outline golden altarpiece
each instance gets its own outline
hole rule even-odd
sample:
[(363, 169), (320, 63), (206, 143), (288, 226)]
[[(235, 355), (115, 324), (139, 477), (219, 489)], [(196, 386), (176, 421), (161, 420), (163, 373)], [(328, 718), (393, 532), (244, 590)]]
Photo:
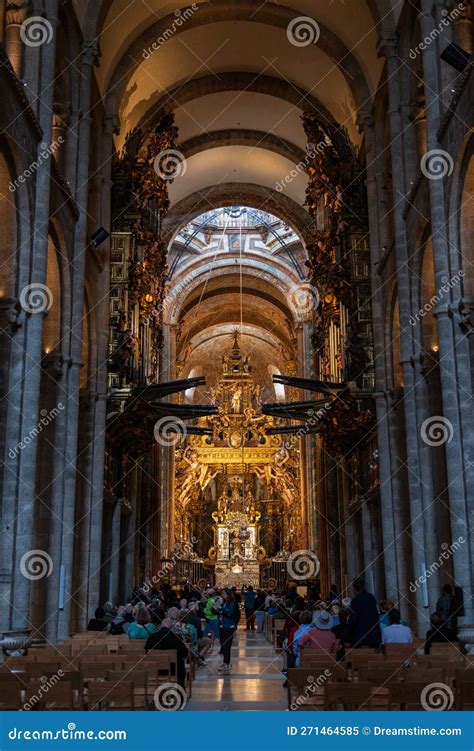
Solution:
[(266, 435), (266, 429), (276, 425), (275, 418), (260, 414), (262, 386), (255, 381), (249, 356), (242, 355), (239, 344), (239, 334), (235, 332), (231, 351), (222, 357), (222, 376), (208, 396), (217, 408), (217, 414), (199, 419), (196, 427), (206, 434), (188, 435), (186, 445), (177, 450), (174, 496), (174, 517), (175, 543), (182, 543), (192, 539), (197, 540), (195, 549), (206, 565), (214, 568), (215, 582), (218, 586), (239, 586), (250, 583), (256, 586), (267, 579), (272, 560), (284, 561), (292, 551), (301, 548), (302, 504), (299, 441), (293, 441), (288, 446), (280, 435)]

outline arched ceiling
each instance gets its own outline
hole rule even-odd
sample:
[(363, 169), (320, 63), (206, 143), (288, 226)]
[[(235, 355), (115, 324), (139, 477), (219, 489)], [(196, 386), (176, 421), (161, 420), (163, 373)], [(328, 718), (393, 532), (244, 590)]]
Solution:
[(203, 375), (206, 379), (206, 386), (194, 390), (192, 400), (197, 403), (205, 403), (209, 401), (209, 391), (217, 382), (222, 374), (222, 358), (224, 354), (228, 355), (233, 343), (233, 332), (238, 328), (240, 334), (239, 341), (242, 353), (249, 356), (249, 361), (256, 380), (262, 387), (262, 401), (275, 401), (275, 393), (271, 375), (275, 368), (281, 372), (285, 372), (286, 367), (285, 352), (281, 348), (279, 341), (266, 330), (257, 325), (245, 324), (238, 326), (234, 323), (217, 323), (203, 330), (191, 340), (189, 347), (182, 353), (184, 359), (180, 361), (183, 369), (183, 376), (196, 375)]
[(401, 0), (288, 0), (255, 2), (251, 0), (203, 0), (187, 5), (167, 0), (75, 0), (76, 11), (87, 40), (100, 36), (101, 64), (96, 71), (97, 82), (109, 116), (118, 115), (120, 131), (115, 143), (119, 150), (130, 132), (138, 128), (145, 137), (163, 110), (173, 110), (188, 171), (170, 186), (171, 207), (185, 204), (191, 196), (206, 193), (209, 186), (229, 185), (232, 193), (238, 192), (237, 185), (253, 185), (271, 193), (283, 179), (286, 198), (300, 206), (304, 203), (305, 170), (290, 180), (284, 180), (304, 158), (306, 140), (301, 121), (302, 112), (314, 109), (331, 128), (344, 128), (355, 146), (361, 146), (357, 115), (370, 109), (371, 100), (380, 79), (383, 63), (376, 50), (379, 33), (393, 30)]

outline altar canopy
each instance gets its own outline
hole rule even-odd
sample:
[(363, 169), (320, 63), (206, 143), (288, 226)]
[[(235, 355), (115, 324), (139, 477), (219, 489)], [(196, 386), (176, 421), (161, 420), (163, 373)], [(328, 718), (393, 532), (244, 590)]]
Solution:
[(291, 551), (301, 547), (301, 513), (302, 505), (299, 440), (292, 437), (288, 441), (278, 435), (267, 436), (266, 430), (278, 424), (276, 418), (261, 414), (261, 386), (253, 372), (250, 355), (241, 352), (239, 332), (235, 331), (229, 338), (229, 350), (222, 355), (220, 380), (209, 392), (209, 399), (217, 408), (217, 414), (198, 419), (197, 427), (206, 429), (206, 435), (189, 435), (185, 445), (176, 451), (174, 509), (175, 543), (196, 539), (195, 551), (214, 571), (216, 584), (224, 586), (258, 585), (268, 579), (272, 558), (285, 559)]

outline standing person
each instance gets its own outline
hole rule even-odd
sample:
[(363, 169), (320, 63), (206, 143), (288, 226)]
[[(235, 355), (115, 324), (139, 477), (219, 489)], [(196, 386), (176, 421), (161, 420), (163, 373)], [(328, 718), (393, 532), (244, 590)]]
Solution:
[(252, 585), (249, 585), (246, 592), (244, 594), (244, 606), (245, 610), (246, 630), (255, 631), (255, 604), (256, 596)]
[(374, 596), (366, 591), (364, 583), (362, 579), (356, 579), (353, 584), (354, 596), (350, 604), (351, 614), (349, 620), (349, 640), (355, 648), (364, 647), (376, 647), (380, 646), (381, 640), (381, 632), (376, 600)]
[(443, 619), (444, 624), (448, 629), (452, 629), (452, 614), (454, 597), (453, 596), (453, 590), (450, 584), (445, 584), (443, 587), (442, 593), (436, 604), (436, 611), (440, 613)]
[(264, 629), (265, 607), (265, 600), (266, 598), (265, 593), (260, 590), (257, 593), (254, 604), (254, 616), (256, 621), (257, 629), (257, 633), (263, 633)]
[(223, 657), (223, 663), (217, 672), (225, 673), (229, 672), (231, 668), (231, 651), (233, 639), (236, 628), (236, 623), (238, 615), (238, 606), (236, 602), (234, 593), (231, 590), (224, 594), (224, 603), (221, 612), (221, 653)]
[(218, 611), (216, 607), (216, 602), (213, 596), (213, 590), (207, 590), (204, 611), (204, 616), (206, 621), (206, 625), (203, 636), (205, 637), (210, 636), (213, 645), (215, 639), (219, 639), (219, 632)]
[(339, 599), (339, 595), (337, 587), (335, 583), (333, 583), (330, 590), (328, 599), (330, 604), (335, 601)]

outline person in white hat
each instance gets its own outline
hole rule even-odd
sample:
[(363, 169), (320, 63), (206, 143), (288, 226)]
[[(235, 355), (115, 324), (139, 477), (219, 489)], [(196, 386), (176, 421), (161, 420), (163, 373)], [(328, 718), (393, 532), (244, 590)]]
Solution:
[(313, 628), (306, 633), (301, 639), (300, 644), (300, 650), (308, 649), (312, 649), (320, 652), (324, 652), (335, 656), (337, 649), (337, 640), (334, 634), (331, 630), (332, 626), (332, 615), (326, 610), (315, 611), (313, 618)]

